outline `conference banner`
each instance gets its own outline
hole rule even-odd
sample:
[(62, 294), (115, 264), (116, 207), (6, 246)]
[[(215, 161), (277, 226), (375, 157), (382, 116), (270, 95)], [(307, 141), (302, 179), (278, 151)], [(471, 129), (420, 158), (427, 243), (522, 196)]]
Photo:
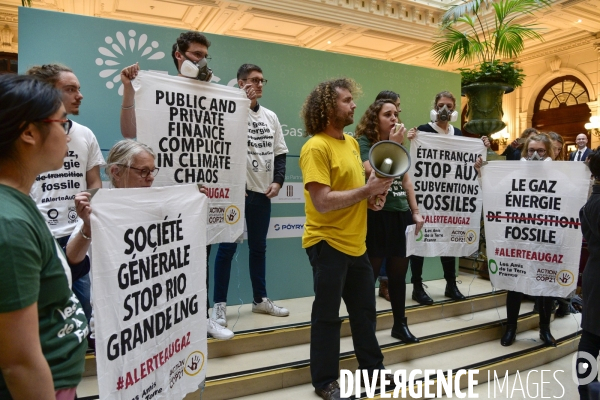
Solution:
[(91, 219), (93, 243), (92, 249), (93, 299), (95, 323), (98, 386), (101, 400), (162, 399), (184, 398), (187, 393), (196, 391), (205, 378), (207, 364), (206, 289), (206, 234), (207, 198), (199, 192), (197, 185), (133, 189), (100, 189), (93, 198)]
[(411, 165), (408, 173), (412, 181), (419, 210), (426, 222), (418, 235), (407, 234), (407, 251), (411, 254), (425, 257), (444, 256), (467, 256), (478, 250), (480, 233), (480, 219), (482, 207), (482, 197), (474, 164), (479, 156), (486, 157), (486, 150), (482, 140), (458, 136), (449, 136), (418, 131), (417, 137), (412, 140), (410, 147)]
[(565, 297), (576, 288), (582, 240), (579, 211), (586, 201), (590, 182), (590, 172), (583, 162), (512, 162), (494, 161), (482, 167), (482, 187), (484, 199), (484, 217), (488, 264), (492, 285), (497, 288), (516, 291), (535, 296), (546, 296)]
[(152, 147), (157, 155), (156, 165), (161, 169), (155, 179), (154, 186), (164, 186), (194, 183), (205, 185), (209, 194), (207, 243), (233, 242), (241, 236), (243, 231), (246, 172), (248, 113), (250, 101), (241, 89), (153, 72), (141, 71), (134, 81), (136, 121), (138, 140)]

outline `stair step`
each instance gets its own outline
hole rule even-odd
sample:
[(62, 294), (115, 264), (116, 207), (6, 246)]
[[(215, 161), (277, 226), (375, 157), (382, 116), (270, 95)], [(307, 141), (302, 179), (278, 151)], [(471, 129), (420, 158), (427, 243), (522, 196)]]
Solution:
[[(429, 369), (455, 370), (462, 369), (479, 369), (480, 373), (477, 378), (480, 384), (475, 392), (480, 394), (479, 398), (487, 399), (487, 372), (489, 369), (492, 380), (494, 371), (503, 377), (507, 370), (511, 373), (520, 370), (522, 378), (525, 370), (540, 369), (542, 365), (547, 369), (557, 369), (551, 361), (564, 358), (570, 359), (572, 354), (576, 351), (579, 340), (577, 333), (579, 327), (580, 315), (555, 320), (551, 326), (553, 334), (560, 342), (557, 348), (549, 347), (544, 347), (539, 338), (537, 329), (525, 329), (532, 325), (536, 326), (530, 319), (537, 320), (537, 315), (530, 314), (519, 320), (519, 333), (516, 341), (511, 347), (502, 347), (499, 343), (499, 335), (492, 340), (488, 340), (462, 348), (445, 351), (438, 351), (426, 356), (414, 357), (398, 363), (390, 364), (386, 353), (386, 368), (395, 371), (403, 368), (408, 373), (414, 369), (424, 370)], [(248, 400), (295, 399), (316, 398), (312, 384), (308, 383), (255, 394), (238, 397), (230, 396), (229, 399)], [(566, 368), (563, 360), (562, 369), (566, 372), (562, 376), (561, 384), (565, 385), (566, 395), (563, 399), (577, 398), (576, 385), (571, 381), (570, 372), (570, 366)], [(210, 383), (203, 395), (204, 399), (221, 398), (208, 396)], [(482, 330), (481, 334), (489, 339), (489, 333)], [(466, 378), (460, 387), (466, 388)], [(200, 399), (190, 395), (185, 399)], [(418, 347), (418, 344), (405, 347)], [(502, 395), (495, 398), (508, 398)], [(415, 356), (422, 355), (419, 351)], [(511, 385), (515, 379), (510, 379)], [(551, 380), (545, 376), (545, 380)], [(560, 386), (556, 383), (555, 388)]]
[[(313, 297), (305, 298), (278, 301), (277, 304), (292, 310), (290, 317), (280, 318), (252, 313), (250, 305), (227, 307), (229, 327), (237, 333), (233, 339), (226, 341), (208, 339), (208, 358), (210, 359), (291, 346), (310, 342), (310, 312), (312, 307)], [(422, 306), (411, 299), (412, 285), (407, 285), (407, 307), (406, 314), (410, 324), (436, 320), (442, 315), (449, 317), (505, 305), (505, 291), (492, 293), (489, 281), (467, 274), (461, 274), (462, 283), (459, 287), (467, 297), (469, 301), (456, 302), (443, 296), (445, 280), (427, 282), (431, 296), (438, 300), (432, 306)], [(393, 318), (389, 302), (377, 296), (377, 330), (392, 328)], [(86, 358), (84, 377), (95, 376), (97, 372), (95, 355), (89, 354)], [(350, 327), (345, 306), (342, 302), (340, 314), (344, 320), (341, 333), (343, 337), (350, 335)]]

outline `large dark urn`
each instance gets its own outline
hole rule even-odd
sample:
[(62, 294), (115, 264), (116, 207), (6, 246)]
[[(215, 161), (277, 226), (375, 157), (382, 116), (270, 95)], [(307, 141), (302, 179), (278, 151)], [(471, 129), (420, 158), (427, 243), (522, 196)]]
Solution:
[(462, 94), (468, 98), (466, 119), (468, 122), (463, 126), (468, 132), (481, 135), (490, 135), (503, 129), (506, 125), (502, 120), (503, 115), (502, 104), (502, 98), (504, 94), (512, 92), (514, 88), (503, 83), (495, 82), (482, 82), (462, 86)]

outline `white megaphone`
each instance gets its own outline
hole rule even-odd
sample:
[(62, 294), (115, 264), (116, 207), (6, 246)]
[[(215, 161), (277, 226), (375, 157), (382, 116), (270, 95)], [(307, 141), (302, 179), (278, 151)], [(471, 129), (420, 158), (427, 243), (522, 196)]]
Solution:
[(369, 154), (369, 161), (377, 176), (387, 178), (394, 178), (402, 175), (406, 173), (410, 167), (411, 162), (409, 153), (403, 146), (393, 141), (385, 140), (377, 143), (371, 147)]

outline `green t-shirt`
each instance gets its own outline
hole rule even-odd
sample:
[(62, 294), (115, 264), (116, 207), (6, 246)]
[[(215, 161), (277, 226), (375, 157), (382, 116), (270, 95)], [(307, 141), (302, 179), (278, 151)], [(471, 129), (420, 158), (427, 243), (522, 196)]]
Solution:
[[(407, 199), (406, 192), (402, 185), (403, 176), (395, 178), (386, 196), (386, 201), (383, 210), (388, 211), (405, 211), (409, 210), (409, 205)], [(369, 152), (372, 146), (372, 144), (366, 136), (363, 135), (357, 138), (359, 145), (361, 158), (363, 163), (369, 159)]]
[[(50, 367), (56, 390), (66, 388), (76, 387), (80, 381), (84, 368), (88, 329), (87, 320), (78, 300), (71, 290), (66, 273), (68, 266), (64, 254), (52, 236), (34, 201), (19, 191), (4, 185), (0, 185), (0, 264), (0, 314), (20, 310), (37, 302), (40, 341), (43, 353)], [(11, 399), (1, 372), (0, 371), (0, 399)], [(31, 384), (35, 385), (36, 381), (32, 380)]]

